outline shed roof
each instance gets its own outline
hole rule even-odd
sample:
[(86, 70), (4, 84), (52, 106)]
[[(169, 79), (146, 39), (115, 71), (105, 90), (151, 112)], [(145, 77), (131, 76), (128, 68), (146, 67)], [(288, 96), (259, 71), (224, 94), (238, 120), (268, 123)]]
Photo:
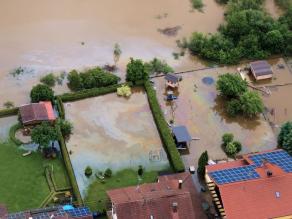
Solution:
[(186, 127), (184, 126), (176, 126), (172, 128), (172, 131), (178, 143), (187, 142), (191, 141), (192, 139)]
[(169, 73), (165, 75), (165, 80), (170, 81), (174, 83), (176, 83), (180, 80), (180, 76), (177, 75), (172, 73)]
[(263, 60), (259, 61), (251, 62), (250, 65), (252, 71), (255, 75), (256, 77), (260, 76), (269, 75), (273, 74), (273, 73), (272, 69), (270, 65), (267, 61)]

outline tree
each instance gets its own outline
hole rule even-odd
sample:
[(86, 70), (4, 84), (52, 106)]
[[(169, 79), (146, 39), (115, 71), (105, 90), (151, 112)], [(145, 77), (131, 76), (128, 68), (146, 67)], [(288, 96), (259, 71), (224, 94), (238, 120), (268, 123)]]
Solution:
[(114, 46), (114, 51), (113, 51), (115, 66), (119, 60), (122, 53), (122, 51), (119, 44), (117, 42)]
[(226, 145), (225, 150), (226, 154), (230, 156), (234, 156), (237, 152), (237, 148), (235, 144), (233, 143), (235, 142), (230, 142)]
[(61, 132), (63, 136), (67, 137), (71, 135), (72, 133), (73, 127), (72, 123), (69, 122), (69, 121), (61, 119), (59, 119), (58, 122), (58, 124), (60, 127)]
[(226, 146), (228, 143), (233, 142), (234, 138), (234, 135), (231, 133), (225, 133), (222, 137), (222, 141), (224, 146)]
[(135, 59), (131, 58), (129, 63), (127, 65), (127, 69), (126, 80), (128, 81), (135, 82), (141, 80), (145, 80), (148, 78), (148, 74), (144, 65), (143, 61), (139, 59), (133, 60)]
[(292, 155), (292, 122), (286, 122), (283, 126), (282, 124), (281, 130), (278, 136), (278, 143), (279, 147), (284, 149), (285, 150), (290, 154)]
[(41, 82), (44, 84), (49, 86), (50, 87), (54, 87), (57, 79), (51, 72), (50, 74), (48, 74), (40, 79), (40, 83)]
[(198, 161), (198, 166), (197, 173), (198, 171), (198, 176), (203, 177), (204, 177), (205, 173), (205, 167), (208, 163), (209, 158), (208, 156), (208, 152), (206, 151), (202, 153)]
[(56, 129), (47, 122), (44, 122), (39, 125), (38, 125), (34, 128), (33, 129), (31, 135), (32, 141), (37, 144), (42, 148), (46, 148), (49, 147), (50, 142), (53, 141), (57, 140), (57, 134)]
[(227, 74), (220, 75), (218, 80), (217, 83), (216, 87), (222, 96), (229, 98), (234, 98), (238, 97), (247, 91), (247, 82), (240, 77), (240, 76), (236, 74), (226, 73)]
[(284, 48), (284, 38), (282, 34), (279, 30), (274, 30), (267, 32), (264, 38), (264, 43), (266, 47), (270, 52), (275, 54), (283, 52)]
[(248, 91), (241, 95), (239, 101), (240, 101), (241, 109), (242, 113), (247, 116), (250, 117), (256, 116), (258, 113), (262, 113), (264, 109), (264, 105), (258, 93), (253, 91)]
[(112, 175), (112, 170), (109, 168), (107, 168), (104, 173), (104, 176), (108, 178), (110, 178)]
[(165, 73), (163, 74), (174, 72), (174, 69), (167, 64), (166, 61), (158, 59), (159, 58), (155, 58), (149, 62), (145, 63), (145, 67), (148, 73), (151, 74), (157, 73), (157, 74), (161, 73)]
[(227, 112), (229, 116), (234, 117), (241, 113), (241, 104), (239, 100), (237, 99), (234, 99), (230, 100), (227, 104)]
[(54, 96), (54, 91), (48, 86), (43, 84), (39, 84), (35, 86), (34, 86), (30, 92), (31, 102), (35, 103), (41, 101), (53, 100)]
[(68, 85), (71, 90), (76, 91), (81, 90), (82, 88), (82, 83), (81, 78), (79, 74), (76, 70), (72, 70), (68, 75), (67, 77), (68, 81)]

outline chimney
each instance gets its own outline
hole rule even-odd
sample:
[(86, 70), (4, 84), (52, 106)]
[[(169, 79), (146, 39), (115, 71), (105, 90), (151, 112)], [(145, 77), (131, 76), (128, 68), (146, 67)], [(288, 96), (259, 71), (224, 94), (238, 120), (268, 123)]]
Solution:
[(273, 175), (272, 171), (271, 170), (267, 170), (267, 176), (270, 177)]
[(173, 202), (172, 205), (172, 209), (175, 214), (177, 212), (178, 204), (177, 202)]
[(177, 181), (179, 182), (179, 184), (178, 188), (181, 189), (182, 189), (182, 185), (183, 181), (181, 180)]

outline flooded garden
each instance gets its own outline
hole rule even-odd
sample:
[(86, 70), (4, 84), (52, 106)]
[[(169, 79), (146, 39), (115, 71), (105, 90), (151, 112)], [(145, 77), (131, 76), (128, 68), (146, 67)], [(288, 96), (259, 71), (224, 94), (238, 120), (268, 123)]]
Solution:
[(67, 147), (73, 167), (81, 193), (84, 195), (87, 187), (95, 177), (94, 175), (89, 179), (85, 176), (84, 171), (87, 166), (91, 167), (94, 173), (110, 168), (114, 172), (127, 168), (137, 169), (140, 164), (147, 170), (163, 170), (169, 168), (167, 156), (164, 150), (149, 107), (146, 95), (143, 90), (135, 90), (129, 99), (119, 97), (115, 94), (111, 94), (69, 103), (65, 103), (66, 118), (73, 123), (74, 127), (73, 134), (67, 143)]
[(189, 149), (189, 153), (182, 155), (184, 162), (186, 166), (197, 165), (198, 159), (202, 152), (207, 150), (211, 159), (220, 159), (227, 158), (220, 144), (223, 133), (233, 133), (235, 138), (243, 144), (241, 154), (272, 149), (276, 147), (276, 138), (268, 122), (262, 116), (252, 120), (240, 118), (230, 118), (225, 111), (222, 100), (217, 95), (216, 86), (216, 82), (218, 75), (228, 72), (235, 72), (236, 68), (229, 68), (213, 68), (189, 73), (181, 74), (183, 78), (179, 85), (178, 91), (174, 93), (178, 98), (171, 104), (165, 100), (166, 95), (165, 82), (164, 77), (153, 79), (161, 105), (167, 120), (169, 121), (173, 120), (176, 125), (185, 125), (193, 139), (200, 139), (191, 141)]

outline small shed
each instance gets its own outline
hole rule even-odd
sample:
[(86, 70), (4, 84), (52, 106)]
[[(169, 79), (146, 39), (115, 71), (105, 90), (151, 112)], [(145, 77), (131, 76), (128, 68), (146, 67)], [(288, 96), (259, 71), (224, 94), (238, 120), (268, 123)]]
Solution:
[(172, 133), (176, 144), (178, 149), (187, 149), (188, 145), (189, 146), (192, 139), (186, 127), (184, 126), (176, 126), (172, 128)]
[(271, 66), (267, 61), (263, 60), (259, 61), (251, 62), (250, 65), (251, 72), (256, 80), (258, 81), (259, 80), (269, 79), (272, 78), (273, 74), (273, 72)]
[(166, 85), (167, 87), (176, 88), (179, 86), (179, 81), (181, 81), (182, 77), (172, 73), (169, 73), (165, 75)]
[(56, 115), (55, 117), (54, 111), (52, 105), (50, 101), (46, 101), (44, 102), (34, 103), (23, 105), (19, 108), (21, 120), (24, 126), (25, 125), (31, 125), (38, 124), (44, 121), (53, 122), (56, 120)]

